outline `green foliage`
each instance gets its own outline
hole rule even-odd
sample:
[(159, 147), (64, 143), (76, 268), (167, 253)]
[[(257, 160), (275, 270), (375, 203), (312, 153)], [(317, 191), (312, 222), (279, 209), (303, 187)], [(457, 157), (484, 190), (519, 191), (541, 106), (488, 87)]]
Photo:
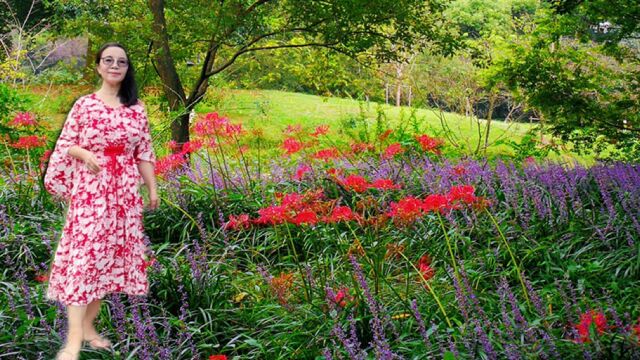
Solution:
[[(602, 148), (592, 148), (598, 138), (603, 139), (612, 146), (622, 149), (635, 142), (640, 131), (640, 100), (634, 95), (640, 92), (640, 84), (636, 81), (640, 75), (640, 64), (632, 48), (620, 43), (614, 45), (610, 43), (600, 44), (598, 38), (572, 37), (575, 33), (580, 34), (587, 25), (596, 25), (585, 21), (586, 14), (595, 17), (609, 5), (602, 2), (585, 2), (586, 6), (580, 6), (558, 13), (544, 7), (538, 14), (538, 24), (535, 30), (508, 45), (507, 54), (497, 61), (492, 73), (497, 81), (501, 81), (530, 105), (540, 111), (553, 134), (565, 141), (574, 143), (577, 150), (590, 151), (603, 155)], [(626, 23), (614, 24), (614, 36), (609, 39), (618, 38), (627, 28)], [(630, 10), (620, 8), (621, 15)], [(613, 47), (615, 56), (611, 56)], [(621, 16), (622, 21), (627, 17)]]

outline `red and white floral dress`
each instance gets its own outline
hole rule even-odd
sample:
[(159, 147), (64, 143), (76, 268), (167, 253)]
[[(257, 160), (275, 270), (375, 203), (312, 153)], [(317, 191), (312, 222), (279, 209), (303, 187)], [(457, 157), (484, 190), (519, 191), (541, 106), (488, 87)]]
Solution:
[[(143, 295), (147, 293), (146, 258), (142, 219), (143, 202), (138, 190), (142, 180), (136, 164), (143, 160), (155, 163), (145, 108), (141, 103), (128, 107), (122, 105), (113, 109), (95, 95), (91, 94), (78, 99), (69, 113), (50, 159), (44, 181), (46, 189), (55, 196), (70, 200), (65, 224), (50, 270), (47, 298), (59, 301), (66, 305), (85, 305), (110, 293), (119, 292), (134, 295)], [(84, 163), (67, 154), (68, 149), (75, 144), (94, 153), (101, 167), (99, 174), (92, 174)]]

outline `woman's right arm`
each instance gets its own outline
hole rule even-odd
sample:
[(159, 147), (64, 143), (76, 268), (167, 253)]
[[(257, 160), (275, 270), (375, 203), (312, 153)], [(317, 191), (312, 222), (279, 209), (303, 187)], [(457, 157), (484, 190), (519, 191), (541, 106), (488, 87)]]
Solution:
[(84, 162), (87, 167), (92, 173), (96, 174), (100, 171), (100, 167), (98, 163), (97, 159), (93, 153), (77, 145), (74, 145), (69, 148), (67, 153), (71, 156), (75, 158)]

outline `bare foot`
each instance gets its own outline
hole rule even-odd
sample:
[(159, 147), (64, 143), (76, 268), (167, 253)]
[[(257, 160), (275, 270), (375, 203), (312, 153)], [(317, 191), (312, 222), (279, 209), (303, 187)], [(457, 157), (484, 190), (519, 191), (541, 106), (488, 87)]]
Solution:
[(111, 348), (111, 343), (107, 338), (103, 338), (96, 330), (92, 323), (91, 325), (84, 325), (84, 335), (83, 340), (88, 342), (89, 346), (94, 349), (107, 349)]
[(55, 360), (77, 360), (79, 357), (79, 353), (81, 349), (83, 336), (82, 332), (70, 331), (67, 336), (67, 340), (65, 345), (58, 353)]

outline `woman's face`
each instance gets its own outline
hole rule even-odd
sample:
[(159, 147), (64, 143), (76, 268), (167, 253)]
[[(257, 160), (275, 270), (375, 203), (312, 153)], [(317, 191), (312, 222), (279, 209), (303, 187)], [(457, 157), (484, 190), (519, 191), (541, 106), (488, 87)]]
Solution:
[(97, 70), (104, 82), (105, 82), (113, 86), (118, 86), (123, 80), (128, 69), (128, 59), (125, 52), (122, 48), (113, 46), (114, 47), (109, 47), (103, 50)]

